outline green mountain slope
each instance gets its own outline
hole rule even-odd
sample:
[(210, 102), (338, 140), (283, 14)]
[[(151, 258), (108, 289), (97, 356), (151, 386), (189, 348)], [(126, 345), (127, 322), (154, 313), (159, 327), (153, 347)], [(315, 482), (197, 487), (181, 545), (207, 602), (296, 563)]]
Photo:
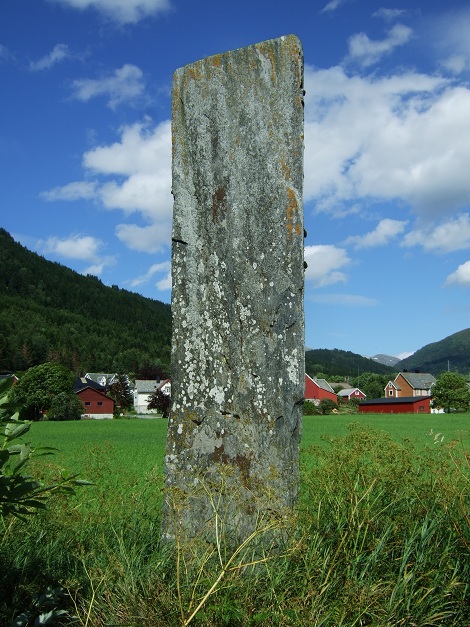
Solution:
[(306, 371), (309, 375), (313, 376), (320, 372), (330, 376), (337, 375), (356, 377), (361, 373), (367, 372), (378, 374), (389, 374), (397, 371), (395, 367), (388, 366), (354, 353), (337, 349), (314, 349), (306, 351)]
[(466, 329), (449, 336), (440, 341), (429, 344), (425, 346), (406, 359), (399, 361), (395, 367), (400, 370), (411, 370), (418, 369), (422, 372), (429, 372), (435, 375), (447, 370), (457, 371), (461, 374), (466, 375), (470, 372), (470, 329)]
[(0, 228), (0, 371), (22, 370), (51, 359), (59, 361), (76, 372), (91, 371), (114, 372), (133, 372), (148, 365), (169, 369), (171, 336), (171, 306), (116, 287), (106, 287), (97, 277), (81, 275), (57, 263), (51, 262), (21, 246), (4, 230)]

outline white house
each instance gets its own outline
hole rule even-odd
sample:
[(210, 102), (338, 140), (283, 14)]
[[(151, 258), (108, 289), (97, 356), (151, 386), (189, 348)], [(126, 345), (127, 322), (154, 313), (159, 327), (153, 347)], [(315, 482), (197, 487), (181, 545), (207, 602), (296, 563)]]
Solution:
[(171, 394), (171, 381), (168, 379), (160, 381), (154, 380), (136, 380), (133, 393), (134, 399), (134, 408), (138, 414), (145, 414), (156, 413), (156, 410), (149, 410), (147, 407), (151, 396), (158, 390), (162, 391), (163, 394), (170, 396)]

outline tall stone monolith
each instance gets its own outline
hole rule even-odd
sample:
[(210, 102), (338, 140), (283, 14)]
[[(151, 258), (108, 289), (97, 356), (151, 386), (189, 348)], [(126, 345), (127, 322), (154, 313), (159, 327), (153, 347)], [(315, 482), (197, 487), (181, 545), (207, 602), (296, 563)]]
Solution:
[(163, 533), (168, 539), (183, 533), (188, 538), (212, 539), (222, 526), (238, 542), (247, 537), (266, 516), (281, 517), (295, 505), (298, 487), (298, 463), (304, 381), (303, 248), (303, 55), (299, 39), (290, 35), (203, 59), (175, 71), (172, 98), (173, 172), (172, 190), (174, 198), (172, 270), (173, 289), (172, 406), (166, 449)]

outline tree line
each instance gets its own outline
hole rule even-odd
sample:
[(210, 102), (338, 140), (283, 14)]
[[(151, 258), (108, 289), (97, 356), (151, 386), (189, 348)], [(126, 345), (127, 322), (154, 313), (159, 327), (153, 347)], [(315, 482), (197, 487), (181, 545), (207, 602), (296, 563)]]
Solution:
[(108, 288), (95, 276), (83, 276), (57, 263), (48, 261), (17, 243), (4, 229), (0, 229), (0, 372), (19, 372), (50, 360), (63, 365), (76, 374), (88, 371), (115, 372), (134, 372), (157, 365), (167, 372), (170, 367), (171, 321), (171, 306), (113, 286)]

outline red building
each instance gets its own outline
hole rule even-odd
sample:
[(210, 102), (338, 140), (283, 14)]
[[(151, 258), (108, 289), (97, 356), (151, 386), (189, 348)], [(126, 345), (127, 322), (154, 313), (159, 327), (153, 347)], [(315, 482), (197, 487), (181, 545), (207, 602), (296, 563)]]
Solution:
[(105, 393), (98, 390), (90, 386), (86, 386), (76, 391), (76, 392), (83, 404), (84, 408), (84, 412), (81, 418), (96, 419), (112, 419), (114, 412), (114, 400), (106, 396)]
[(307, 373), (305, 376), (305, 400), (314, 402), (318, 402), (326, 398), (332, 400), (336, 403), (337, 401), (337, 395), (325, 379), (312, 378)]
[(398, 413), (404, 413), (427, 414), (431, 413), (431, 396), (415, 396), (413, 397), (385, 398), (379, 398), (363, 401), (359, 405), (359, 413), (387, 413), (391, 414)]
[(339, 397), (346, 401), (350, 401), (354, 399), (363, 401), (367, 396), (358, 388), (345, 388), (338, 392)]

